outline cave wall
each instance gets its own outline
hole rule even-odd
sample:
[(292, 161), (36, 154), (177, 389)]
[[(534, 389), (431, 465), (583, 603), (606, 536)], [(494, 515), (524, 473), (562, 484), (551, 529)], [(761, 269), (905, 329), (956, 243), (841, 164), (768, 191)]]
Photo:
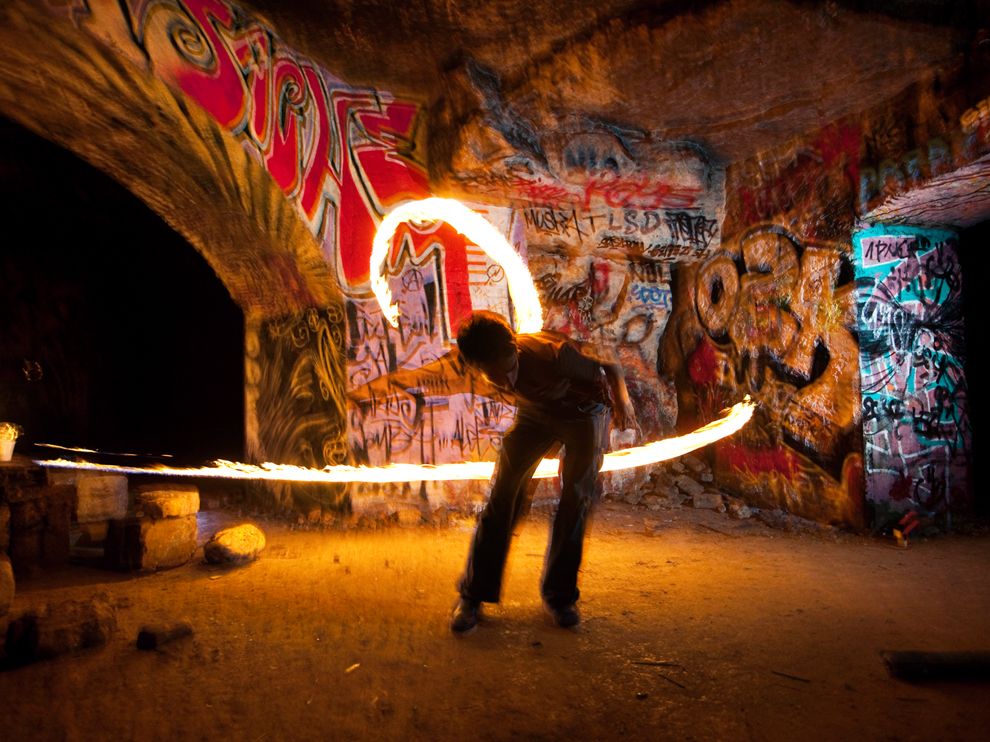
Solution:
[[(674, 274), (674, 308), (663, 342), (663, 369), (677, 381), (681, 425), (704, 417), (745, 392), (760, 403), (753, 423), (736, 437), (713, 447), (717, 478), (723, 486), (762, 506), (781, 507), (814, 519), (860, 525), (881, 523), (889, 512), (915, 509), (943, 514), (950, 508), (965, 511), (973, 496), (967, 492), (969, 443), (957, 296), (961, 279), (951, 239), (906, 225), (902, 234), (882, 222), (895, 219), (889, 205), (942, 177), (948, 180), (983, 161), (990, 149), (987, 103), (990, 81), (987, 46), (974, 44), (955, 68), (930, 75), (888, 100), (867, 105), (862, 114), (847, 116), (793, 142), (731, 166), (727, 173), (727, 203), (721, 251), (705, 261), (684, 267)], [(901, 271), (910, 272), (924, 254), (935, 272), (914, 271), (914, 295), (894, 310), (881, 313), (870, 297)], [(914, 235), (911, 251), (881, 269), (869, 257), (880, 236)], [(938, 337), (936, 381), (914, 377), (913, 359), (929, 363), (925, 343)], [(955, 203), (952, 209), (933, 218), (965, 218), (977, 205), (949, 189), (942, 200)], [(914, 429), (902, 452), (891, 443), (899, 425)], [(897, 388), (888, 394), (876, 385), (878, 369), (886, 369)], [(891, 416), (883, 423), (876, 417), (887, 396)], [(894, 352), (881, 341), (892, 337), (902, 345)], [(938, 302), (926, 299), (928, 291), (943, 291)], [(919, 430), (934, 415), (937, 429)], [(926, 211), (916, 208), (910, 218), (924, 219)], [(920, 394), (925, 411), (910, 401)]]

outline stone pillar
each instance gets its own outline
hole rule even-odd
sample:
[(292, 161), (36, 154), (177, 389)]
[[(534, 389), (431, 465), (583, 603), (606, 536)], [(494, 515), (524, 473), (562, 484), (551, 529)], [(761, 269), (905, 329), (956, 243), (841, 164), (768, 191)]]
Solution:
[[(346, 388), (344, 350), (346, 331), (344, 311), (340, 305), (311, 309), (278, 318), (247, 318), (246, 323), (245, 359), (246, 413), (246, 448), (249, 460), (254, 463), (269, 462), (319, 468), (329, 465), (347, 463), (349, 459), (346, 431)], [(340, 510), (343, 506), (345, 489), (343, 485), (268, 483), (259, 488), (259, 495), (279, 507), (309, 512), (315, 507), (328, 511)]]
[(964, 366), (966, 349), (962, 311), (962, 276), (958, 258), (958, 239), (955, 232), (922, 228), (879, 226), (854, 234), (857, 282), (857, 315), (860, 338), (860, 372), (867, 503), (874, 507), (874, 521), (882, 523), (894, 514), (914, 509), (923, 514), (942, 514), (947, 517), (971, 509), (970, 466), (971, 437)]

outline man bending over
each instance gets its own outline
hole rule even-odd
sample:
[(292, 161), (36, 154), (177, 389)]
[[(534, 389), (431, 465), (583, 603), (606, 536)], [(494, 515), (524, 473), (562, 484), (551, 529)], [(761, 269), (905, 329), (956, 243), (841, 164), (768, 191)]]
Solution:
[(609, 439), (609, 421), (613, 413), (621, 430), (637, 425), (620, 365), (591, 358), (567, 338), (552, 333), (516, 334), (500, 315), (478, 310), (461, 325), (457, 336), (458, 352), (463, 363), (481, 372), (493, 386), (518, 407), (514, 425), (504, 434), (488, 502), (480, 516), (469, 553), (467, 567), (459, 585), (460, 597), (451, 616), (450, 629), (457, 634), (465, 634), (477, 626), (481, 602), (499, 602), (502, 578), (512, 532), (526, 505), (526, 487), (542, 457), (562, 443), (560, 503), (553, 524), (541, 587), (545, 608), (557, 626), (568, 628), (579, 624), (577, 578), (581, 560), (587, 518), (597, 491), (599, 471)]

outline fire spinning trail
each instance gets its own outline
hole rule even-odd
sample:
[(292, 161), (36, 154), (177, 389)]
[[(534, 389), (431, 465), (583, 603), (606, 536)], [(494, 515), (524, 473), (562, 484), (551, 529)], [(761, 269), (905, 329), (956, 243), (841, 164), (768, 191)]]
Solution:
[[(391, 292), (383, 269), (395, 230), (404, 221), (425, 222), (443, 220), (474, 242), (505, 270), (517, 320), (517, 331), (527, 333), (541, 331), (543, 324), (543, 313), (535, 286), (523, 260), (496, 228), (483, 217), (455, 200), (430, 198), (400, 205), (384, 218), (374, 239), (371, 258), (372, 288), (386, 317), (394, 327), (398, 322), (398, 307), (392, 303)], [(251, 480), (339, 483), (354, 482), (374, 483), (470, 480), (489, 480), (494, 472), (494, 462), (466, 462), (432, 465), (397, 464), (375, 467), (337, 465), (317, 469), (272, 463), (255, 465), (219, 460), (211, 466), (185, 468), (159, 465), (151, 467), (128, 467), (58, 459), (34, 462), (44, 467), (107, 471), (116, 473)], [(681, 456), (737, 432), (751, 419), (755, 405), (748, 397), (725, 411), (722, 417), (686, 435), (656, 441), (606, 454), (600, 471), (609, 472), (653, 464)], [(542, 459), (534, 478), (549, 478), (557, 475), (558, 459)]]

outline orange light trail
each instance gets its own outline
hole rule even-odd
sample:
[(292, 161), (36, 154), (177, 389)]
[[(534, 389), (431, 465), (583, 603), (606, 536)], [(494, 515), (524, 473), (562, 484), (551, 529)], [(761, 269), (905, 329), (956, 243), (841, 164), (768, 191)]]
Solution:
[[(464, 462), (434, 465), (394, 464), (378, 467), (332, 466), (316, 469), (268, 462), (258, 465), (218, 460), (213, 466), (185, 468), (159, 465), (152, 467), (131, 467), (59, 460), (35, 460), (38, 465), (51, 468), (98, 471), (110, 473), (292, 482), (339, 483), (357, 482), (370, 483), (441, 481), (489, 480), (493, 474), (494, 462)], [(616, 451), (606, 454), (601, 471), (608, 472), (649, 465), (676, 458), (735, 433), (749, 421), (756, 405), (748, 397), (728, 409), (722, 417), (688, 434)], [(534, 478), (549, 478), (557, 475), (558, 459), (542, 459)]]

